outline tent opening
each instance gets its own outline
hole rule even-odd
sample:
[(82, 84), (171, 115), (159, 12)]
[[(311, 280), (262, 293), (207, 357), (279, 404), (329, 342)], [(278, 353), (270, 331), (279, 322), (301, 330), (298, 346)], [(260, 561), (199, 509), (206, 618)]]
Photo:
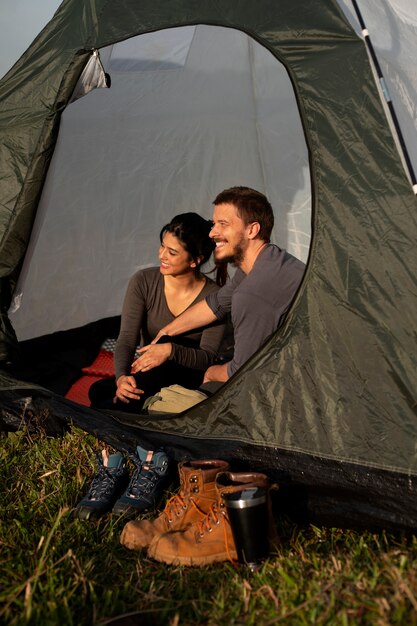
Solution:
[(112, 81), (111, 89), (98, 89), (68, 106), (63, 114), (57, 144), (44, 188), (31, 240), (10, 314), (11, 320), (20, 341), (71, 328), (119, 314), (128, 278), (138, 269), (156, 264), (159, 230), (174, 214), (193, 210), (210, 218), (213, 198), (224, 188), (240, 184), (254, 187), (266, 193), (274, 207), (276, 222), (274, 241), (302, 260), (306, 260), (309, 248), (311, 211), (308, 154), (292, 86), (285, 69), (270, 52), (242, 32), (225, 28), (200, 25), (166, 30), (136, 37), (100, 50), (101, 60)]

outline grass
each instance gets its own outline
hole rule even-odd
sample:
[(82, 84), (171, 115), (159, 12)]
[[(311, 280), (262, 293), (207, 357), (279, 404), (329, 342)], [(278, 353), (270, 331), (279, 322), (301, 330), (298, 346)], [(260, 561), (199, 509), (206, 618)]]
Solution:
[(97, 523), (80, 522), (71, 515), (93, 472), (97, 443), (94, 437), (74, 428), (62, 438), (49, 438), (44, 435), (30, 435), (26, 430), (1, 437), (0, 596), (0, 623), (14, 625), (24, 624), (49, 625), (96, 625), (113, 616), (134, 612), (141, 612), (131, 623), (173, 626), (200, 625), (302, 625), (315, 624), (348, 626), (360, 624), (378, 626), (417, 624), (417, 538), (383, 533), (343, 531), (335, 528), (297, 527), (287, 520), (276, 520), (281, 541), (277, 551), (255, 572), (226, 563), (200, 568), (173, 567), (154, 562), (143, 552), (130, 552), (118, 543), (123, 523), (109, 517)]

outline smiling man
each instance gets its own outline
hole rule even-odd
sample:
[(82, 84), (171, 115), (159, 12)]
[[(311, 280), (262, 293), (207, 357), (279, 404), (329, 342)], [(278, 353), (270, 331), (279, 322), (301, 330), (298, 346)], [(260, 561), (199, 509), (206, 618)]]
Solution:
[(225, 364), (211, 366), (206, 372), (204, 382), (225, 382), (255, 353), (271, 334), (275, 332), (281, 323), (301, 282), (305, 267), (303, 263), (287, 252), (269, 242), (274, 222), (272, 207), (266, 197), (262, 193), (247, 187), (233, 187), (220, 193), (214, 201), (213, 227), (210, 233), (216, 244), (215, 255), (216, 262), (230, 262), (237, 267), (234, 277), (221, 289), (190, 308), (161, 330), (155, 341), (162, 335), (175, 336), (222, 318), (230, 312), (234, 331), (235, 346), (233, 359)]

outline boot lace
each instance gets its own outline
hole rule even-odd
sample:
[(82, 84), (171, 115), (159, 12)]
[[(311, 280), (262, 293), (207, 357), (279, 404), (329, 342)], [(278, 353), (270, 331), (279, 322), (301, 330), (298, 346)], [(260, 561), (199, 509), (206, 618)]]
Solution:
[(176, 516), (177, 517), (181, 517), (184, 513), (190, 506), (195, 508), (200, 514), (205, 515), (204, 511), (198, 506), (192, 497), (185, 500), (180, 493), (173, 495), (167, 502), (163, 512), (165, 515), (169, 524), (172, 524)]
[(205, 516), (205, 517), (198, 522), (198, 531), (201, 538), (207, 533), (212, 532), (214, 526), (217, 526), (220, 522), (220, 516), (222, 513), (219, 509), (216, 503), (214, 503), (209, 511)]
[[(133, 473), (130, 483), (127, 490), (127, 494), (136, 498), (144, 494), (151, 494), (161, 477), (160, 470), (148, 464), (144, 463), (134, 455), (129, 455), (136, 468)], [(165, 466), (166, 462), (164, 460), (163, 465)]]
[(222, 520), (223, 522), (223, 526), (224, 542), (229, 560), (234, 564), (237, 560), (232, 556), (230, 548), (234, 549), (234, 545), (230, 546), (227, 533), (227, 524), (230, 524), (228, 518), (223, 509), (221, 504), (219, 508), (218, 503), (214, 503), (209, 511), (203, 519), (198, 522), (197, 529), (197, 533), (199, 533), (200, 538), (203, 538), (206, 533), (212, 533), (214, 526), (218, 526)]
[(163, 512), (165, 515), (169, 524), (172, 524), (175, 518), (175, 517), (179, 517), (188, 509), (188, 505), (180, 494), (175, 494), (168, 500), (165, 507)]
[(93, 479), (87, 494), (88, 499), (100, 499), (111, 494), (113, 492), (116, 482), (122, 473), (123, 469), (110, 469), (104, 466), (100, 457), (98, 457), (98, 468), (96, 474)]

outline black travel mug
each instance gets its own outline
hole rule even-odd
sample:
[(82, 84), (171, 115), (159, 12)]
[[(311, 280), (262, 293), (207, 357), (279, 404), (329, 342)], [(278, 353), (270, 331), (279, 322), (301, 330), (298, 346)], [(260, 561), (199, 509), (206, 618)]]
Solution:
[(269, 528), (268, 495), (265, 489), (258, 487), (253, 487), (230, 493), (224, 493), (223, 495), (237, 552), (239, 562), (254, 567), (269, 555)]

